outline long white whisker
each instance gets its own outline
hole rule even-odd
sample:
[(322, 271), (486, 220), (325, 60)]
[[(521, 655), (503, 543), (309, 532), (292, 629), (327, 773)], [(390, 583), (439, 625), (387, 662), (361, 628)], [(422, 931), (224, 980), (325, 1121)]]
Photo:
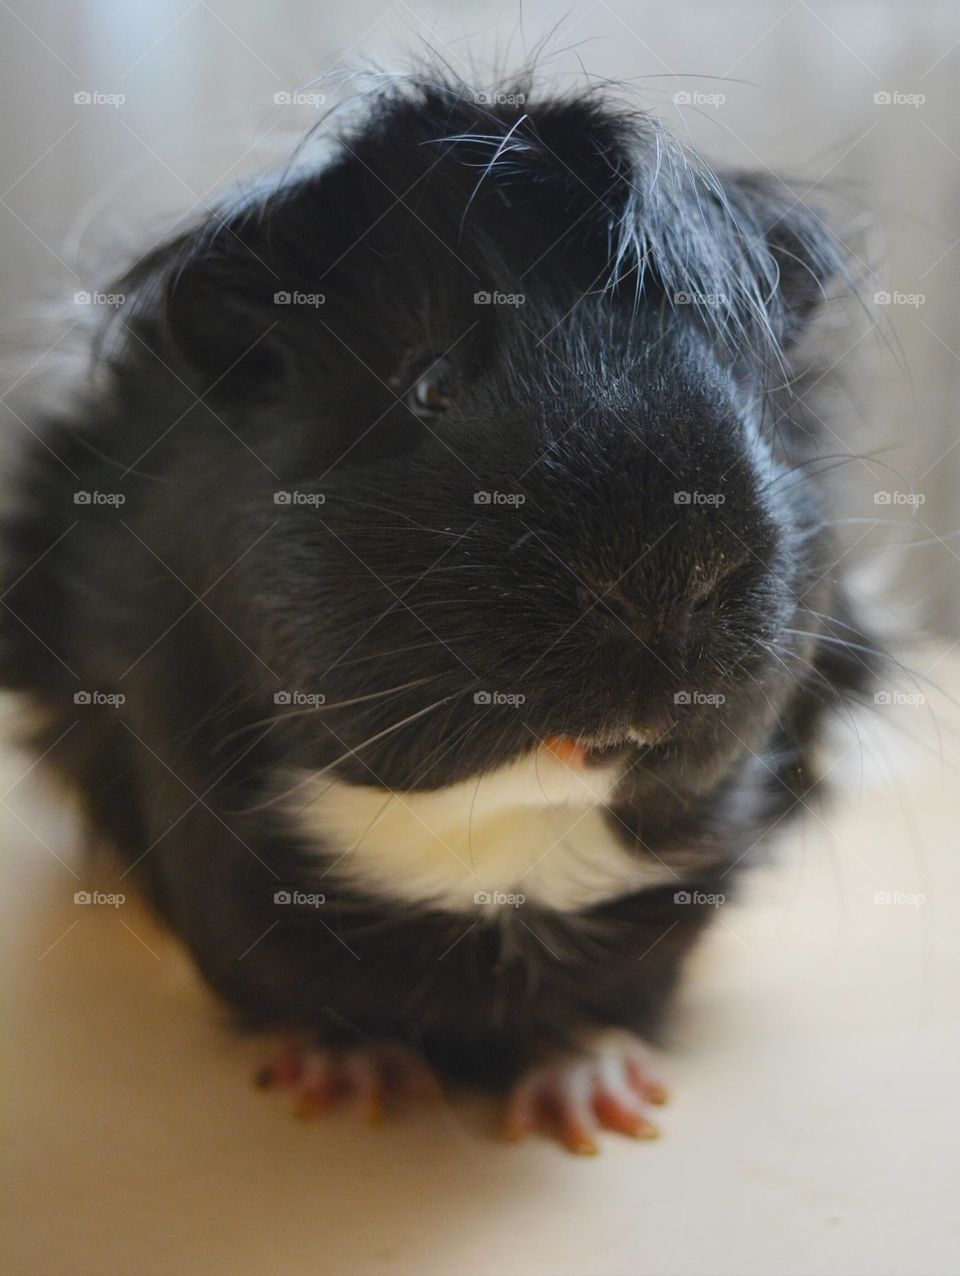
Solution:
[(304, 706), (249, 723), (224, 738), (222, 744), (259, 726), (284, 721), (294, 717), (305, 716), (350, 706), (376, 699), (408, 689), (420, 686), (435, 680), (438, 674), (421, 678), (383, 690), (370, 693), (345, 700), (335, 702)]
[(448, 703), (453, 697), (447, 696), (395, 723), (365, 740), (356, 746), (350, 748), (342, 755), (318, 770), (310, 772), (303, 780), (281, 793), (273, 796), (256, 805), (246, 808), (251, 813), (269, 808), (287, 800), (318, 777), (325, 774), (348, 758), (355, 755), (362, 749), (390, 735), (403, 727)]

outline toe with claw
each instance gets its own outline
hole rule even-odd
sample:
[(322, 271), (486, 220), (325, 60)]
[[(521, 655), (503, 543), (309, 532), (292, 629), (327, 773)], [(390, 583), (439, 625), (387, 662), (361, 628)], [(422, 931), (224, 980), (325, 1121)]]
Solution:
[(286, 1043), (256, 1077), (260, 1088), (285, 1090), (294, 1097), (296, 1115), (305, 1118), (321, 1115), (342, 1106), (353, 1105), (365, 1119), (374, 1124), (381, 1122), (393, 1107), (424, 1098), (436, 1089), (436, 1082), (424, 1063), (398, 1044), (382, 1043), (342, 1048)]
[(589, 1046), (583, 1053), (564, 1055), (530, 1070), (520, 1080), (507, 1100), (505, 1135), (515, 1141), (540, 1131), (557, 1137), (567, 1150), (588, 1156), (598, 1151), (596, 1136), (604, 1129), (639, 1139), (657, 1138), (659, 1131), (646, 1115), (648, 1105), (662, 1105), (667, 1099), (665, 1088), (650, 1075), (646, 1051), (636, 1039), (620, 1034)]

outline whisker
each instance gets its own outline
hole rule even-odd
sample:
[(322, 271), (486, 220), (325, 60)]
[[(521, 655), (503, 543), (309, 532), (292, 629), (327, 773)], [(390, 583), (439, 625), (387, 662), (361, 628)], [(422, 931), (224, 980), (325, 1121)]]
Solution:
[[(370, 502), (345, 497), (337, 494), (335, 498), (338, 503), (374, 510), (405, 521), (411, 524), (414, 529), (436, 535), (465, 536), (473, 529), (469, 529), (465, 532), (455, 532), (448, 529), (442, 529), (429, 526), (398, 509), (380, 505)], [(384, 528), (379, 528), (375, 526), (374, 530), (401, 530), (388, 525)]]
[(397, 686), (336, 702), (304, 706), (249, 723), (223, 738), (218, 748), (240, 735), (259, 726), (271, 723), (275, 724), (292, 718), (311, 715), (351, 706), (373, 700), (408, 689), (414, 688), (436, 680), (441, 675), (433, 675), (417, 679)]
[[(926, 708), (941, 751), (941, 767), (943, 743), (939, 723), (933, 710), (920, 690), (921, 680), (957, 705), (956, 699), (941, 688), (931, 679), (912, 669), (887, 650), (879, 646), (870, 647), (821, 633), (815, 636), (817, 640), (853, 652), (861, 652), (878, 657), (890, 663), (912, 683)], [(848, 629), (853, 629), (848, 624), (826, 617), (821, 617)], [(802, 631), (785, 629), (781, 632), (812, 636)], [(804, 609), (811, 615), (821, 615), (808, 609)], [(869, 666), (861, 660), (861, 665), (869, 671)]]
[(317, 770), (309, 773), (306, 777), (290, 788), (259, 803), (246, 809), (248, 813), (264, 810), (286, 801), (317, 778), (327, 773), (348, 758), (355, 755), (362, 749), (394, 733), (410, 723), (447, 704), (456, 697), (447, 696), (411, 714), (349, 749), (339, 757)]
[[(847, 453), (821, 454), (791, 464), (759, 488), (759, 492), (764, 492), (793, 477), (798, 481), (807, 476), (800, 472), (810, 466), (825, 462), (830, 463), (822, 470), (816, 471), (816, 476), (831, 472), (837, 468), (852, 461), (859, 461), (865, 464), (871, 461), (883, 464), (876, 459), (884, 453), (897, 451), (896, 447), (888, 446), (871, 452), (861, 453), (851, 452)], [(902, 477), (898, 471), (892, 470), (898, 477)]]
[(372, 660), (386, 660), (400, 654), (405, 654), (411, 651), (437, 647), (436, 640), (432, 639), (427, 641), (411, 644), (382, 652), (377, 652), (350, 660), (342, 662), (339, 667), (343, 669), (361, 663), (366, 663)]
[(817, 700), (828, 709), (845, 714), (857, 738), (858, 744), (860, 771), (860, 787), (862, 791), (864, 769), (863, 756), (863, 742), (858, 723), (851, 707), (851, 700), (855, 704), (861, 703), (857, 698), (843, 694), (814, 664), (799, 653), (790, 648), (771, 641), (761, 643), (790, 676), (795, 676), (781, 657), (788, 656), (800, 663), (823, 684), (823, 688), (807, 686), (806, 690), (816, 696)]

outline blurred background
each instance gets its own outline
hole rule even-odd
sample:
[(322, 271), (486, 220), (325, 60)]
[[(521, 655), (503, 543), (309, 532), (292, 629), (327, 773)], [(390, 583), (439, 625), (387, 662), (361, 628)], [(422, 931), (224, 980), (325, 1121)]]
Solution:
[(844, 467), (849, 490), (841, 511), (851, 562), (862, 568), (860, 587), (889, 628), (903, 632), (924, 626), (952, 638), (960, 636), (960, 270), (960, 135), (955, 86), (960, 69), (960, 15), (954, 3), (860, 0), (713, 2), (624, 0), (506, 3), (499, 0), (354, 0), (349, 4), (310, 0), (92, 0), (68, 6), (54, 0), (0, 0), (0, 40), (5, 127), (0, 144), (0, 318), (5, 445), (15, 444), (36, 414), (37, 401), (52, 395), (97, 299), (117, 267), (241, 180), (287, 158), (298, 137), (352, 88), (357, 68), (401, 69), (428, 49), (480, 89), (493, 85), (494, 69), (516, 67), (539, 48), (543, 83), (569, 86), (584, 74), (626, 80), (644, 103), (719, 164), (777, 170), (829, 204), (841, 229), (852, 234), (865, 301), (856, 324), (827, 323), (817, 361), (840, 376), (829, 404), (837, 451), (870, 454)]

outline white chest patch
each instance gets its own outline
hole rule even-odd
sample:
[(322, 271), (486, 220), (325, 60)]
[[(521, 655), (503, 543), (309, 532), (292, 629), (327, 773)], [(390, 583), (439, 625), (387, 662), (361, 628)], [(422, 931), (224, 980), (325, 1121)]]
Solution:
[(366, 892), (417, 904), (429, 904), (446, 910), (488, 913), (528, 902), (562, 911), (574, 911), (675, 879), (670, 868), (630, 853), (603, 811), (623, 767), (575, 768), (540, 750), (483, 776), (433, 791), (396, 793), (374, 786), (354, 786), (321, 774), (301, 776), (286, 806), (298, 831), (334, 857), (327, 871), (338, 881)]

